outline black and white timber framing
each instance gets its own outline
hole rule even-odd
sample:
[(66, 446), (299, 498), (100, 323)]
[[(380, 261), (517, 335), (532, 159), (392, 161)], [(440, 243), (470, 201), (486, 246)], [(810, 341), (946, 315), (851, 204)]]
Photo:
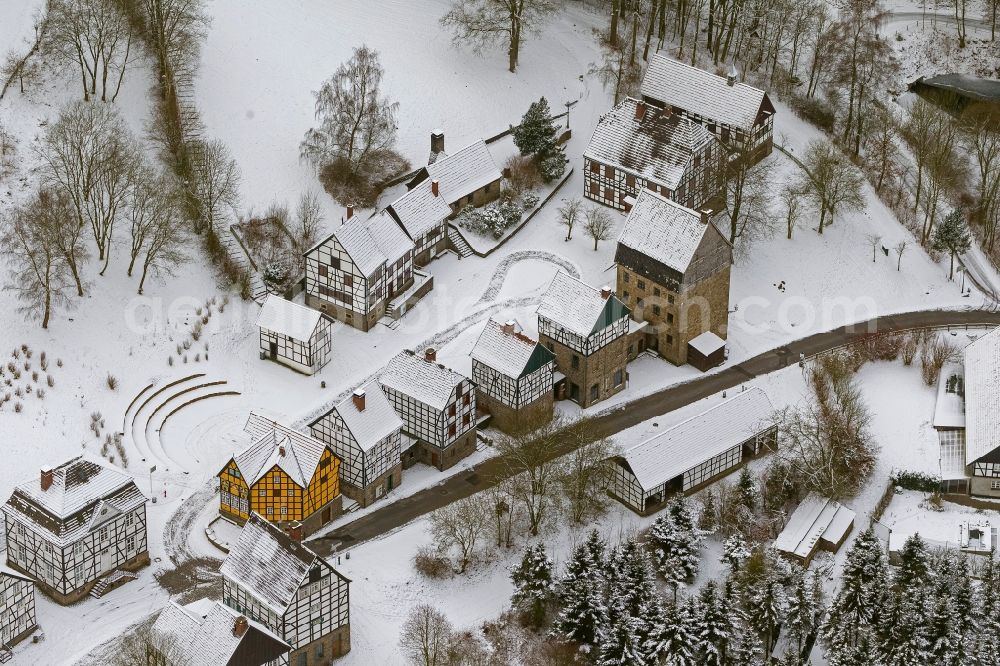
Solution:
[(30, 578), (0, 564), (0, 652), (24, 639), (37, 628), (34, 585)]
[(269, 294), (266, 299), (258, 316), (257, 323), (259, 330), (259, 347), (262, 357), (275, 361), (305, 374), (311, 375), (323, 368), (331, 358), (333, 320), (320, 312), (288, 301), (275, 294)]
[(472, 351), (472, 379), (479, 394), (517, 411), (552, 395), (555, 355), (536, 341), (521, 334), (512, 320), (504, 323), (489, 319)]

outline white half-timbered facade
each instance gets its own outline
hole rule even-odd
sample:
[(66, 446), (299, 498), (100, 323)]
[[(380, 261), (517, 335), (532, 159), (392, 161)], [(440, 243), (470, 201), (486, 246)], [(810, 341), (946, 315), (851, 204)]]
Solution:
[(328, 445), (342, 461), (340, 469), (341, 492), (363, 506), (367, 506), (401, 484), (401, 431), (403, 424), (376, 380), (358, 389), (309, 426), (312, 436)]
[(146, 506), (147, 499), (128, 474), (85, 456), (78, 456), (54, 468), (42, 468), (39, 478), (18, 485), (3, 507), (7, 545), (7, 565), (35, 580), (41, 589), (62, 604), (74, 603), (88, 592), (100, 578), (118, 569), (134, 571), (148, 564)]
[(436, 362), (436, 351), (428, 348), (422, 356), (407, 349), (393, 358), (379, 376), (379, 382), (390, 403), (403, 422), (403, 433), (415, 441), (414, 446), (404, 453), (404, 464), (421, 461), (444, 470), (475, 450), (477, 421), (475, 387), (470, 379)]
[(610, 494), (638, 513), (644, 515), (660, 510), (672, 494), (692, 491), (736, 469), (743, 460), (776, 445), (776, 428), (772, 418), (773, 407), (767, 395), (757, 387), (731, 397), (700, 414), (683, 421), (652, 438), (631, 447), (611, 459), (614, 464), (608, 489)]
[(27, 637), (37, 628), (34, 585), (30, 578), (0, 564), (0, 657), (5, 650)]
[(280, 363), (305, 374), (311, 375), (323, 368), (331, 358), (333, 321), (319, 311), (290, 302), (275, 294), (268, 294), (256, 321), (259, 331), (259, 349), (262, 357)]
[(256, 514), (251, 514), (238, 540), (221, 566), (223, 581), (223, 603), (250, 619), (266, 627), (292, 648), (290, 654), (279, 661), (282, 666), (327, 666), (331, 660), (350, 652), (350, 637), (349, 580), (304, 545)]
[(386, 207), (385, 212), (399, 224), (414, 244), (414, 262), (419, 266), (424, 266), (447, 248), (447, 221), (453, 211), (443, 196), (438, 181), (425, 180)]

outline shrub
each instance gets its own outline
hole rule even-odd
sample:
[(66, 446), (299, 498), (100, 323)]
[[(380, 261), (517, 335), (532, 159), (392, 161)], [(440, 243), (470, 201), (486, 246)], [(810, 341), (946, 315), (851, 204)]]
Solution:
[(194, 359), (195, 362), (199, 362), (201, 359), (200, 353), (196, 353)]
[(452, 573), (452, 568), (450, 560), (429, 546), (424, 546), (419, 549), (414, 557), (414, 566), (417, 572), (429, 578), (438, 579), (449, 577)]
[(118, 379), (112, 374), (108, 374), (106, 380), (107, 385), (109, 389), (113, 391), (117, 390), (119, 383)]
[(526, 192), (540, 186), (542, 182), (542, 175), (536, 162), (530, 157), (519, 155), (513, 155), (504, 163), (505, 171), (508, 175), (508, 183), (511, 189), (518, 193)]
[(60, 357), (58, 360), (57, 358), (57, 367), (63, 367), (63, 363)]
[(898, 470), (889, 475), (891, 482), (897, 487), (908, 490), (932, 493), (937, 491), (940, 486), (940, 479), (935, 476), (921, 472)]
[(480, 234), (492, 236), (495, 240), (501, 238), (507, 229), (521, 220), (523, 209), (520, 204), (512, 201), (499, 201), (482, 208), (466, 207), (459, 216), (458, 221), (459, 226)]
[(22, 403), (18, 402), (15, 402), (14, 409), (15, 413), (19, 413), (22, 411), (23, 407)]
[(903, 363), (907, 366), (911, 365), (918, 352), (919, 346), (919, 336), (913, 333), (908, 333), (903, 336), (903, 338), (900, 351), (902, 356)]
[(54, 386), (54, 378), (50, 375), (48, 375), (47, 378), (46, 382), (49, 388), (55, 387)]
[(12, 352), (12, 356), (15, 360), (20, 358), (21, 352), (19, 349), (15, 348)]
[[(193, 341), (198, 341), (200, 338), (202, 333), (203, 327), (201, 320), (198, 320), (193, 327), (191, 333), (191, 337)], [(190, 349), (191, 341), (185, 341), (185, 349)]]
[(21, 398), (24, 396), (24, 392), (22, 388), (21, 387), (17, 387), (15, 391), (15, 395), (19, 398)]
[(37, 382), (39, 377), (39, 375), (37, 371), (33, 372), (32, 373), (32, 380), (33, 382)]
[(832, 132), (835, 124), (836, 115), (832, 107), (826, 102), (816, 97), (809, 98), (799, 95), (793, 95), (788, 100), (790, 106), (798, 116), (814, 124), (827, 132)]
[(537, 206), (540, 200), (539, 195), (533, 192), (526, 192), (521, 197), (521, 205), (525, 211), (529, 211)]
[(35, 393), (37, 398), (40, 400), (44, 399), (45, 395), (45, 393), (44, 389), (38, 389)]
[(935, 336), (925, 340), (921, 350), (921, 374), (926, 385), (931, 386), (935, 385), (938, 380), (941, 369), (946, 362), (957, 359), (958, 351), (951, 343)]
[(30, 361), (26, 360), (24, 364), (24, 371), (27, 372), (31, 370), (31, 365)]
[(168, 366), (173, 366), (174, 362), (174, 360), (173, 356), (169, 356), (171, 357), (168, 357)]
[(547, 183), (562, 177), (566, 170), (566, 160), (565, 155), (561, 152), (556, 152), (541, 159), (539, 166), (539, 171), (544, 181)]

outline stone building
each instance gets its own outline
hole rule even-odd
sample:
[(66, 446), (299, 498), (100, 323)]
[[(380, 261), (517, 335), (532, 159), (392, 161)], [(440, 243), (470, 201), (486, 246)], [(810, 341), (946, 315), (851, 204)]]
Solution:
[(9, 652), (9, 648), (31, 635), (37, 627), (34, 584), (30, 578), (0, 564), (0, 663), (7, 661), (14, 656)]
[(320, 312), (288, 301), (275, 294), (268, 294), (256, 321), (259, 331), (259, 346), (261, 357), (280, 363), (305, 374), (311, 375), (323, 368), (330, 359), (333, 321)]
[(722, 147), (704, 127), (685, 117), (632, 98), (627, 98), (600, 119), (584, 155), (584, 196), (608, 206), (627, 211), (641, 191), (654, 191), (685, 206), (699, 208), (707, 205), (721, 210), (725, 199), (726, 154)]
[(311, 435), (327, 444), (342, 461), (340, 469), (341, 487), (343, 494), (366, 507), (400, 485), (402, 478), (401, 443), (401, 431), (403, 424), (377, 382), (372, 380), (309, 425)]
[(639, 92), (643, 101), (700, 123), (727, 147), (733, 160), (742, 154), (752, 163), (756, 163), (771, 153), (773, 148), (773, 124), (775, 109), (766, 92), (738, 81), (737, 73), (732, 68), (725, 78), (660, 54), (654, 54), (651, 58)]
[(509, 432), (541, 425), (552, 418), (554, 401), (553, 386), (553, 375), (555, 368), (555, 355), (536, 341), (522, 334), (514, 321), (500, 322), (490, 319), (485, 326), (472, 351), (472, 378), (475, 385), (478, 409), (492, 416), (492, 424), (501, 430)]
[(556, 274), (537, 309), (539, 342), (554, 354), (558, 372), (563, 375), (556, 386), (557, 394), (574, 401), (586, 408), (623, 390), (627, 382), (628, 341), (630, 310), (614, 294), (610, 287), (596, 289), (561, 271)]
[(294, 531), (287, 534), (257, 514), (252, 514), (246, 523), (238, 540), (221, 566), (223, 585), (222, 602), (247, 618), (262, 625), (291, 647), (291, 653), (278, 659), (280, 666), (328, 666), (331, 660), (348, 653), (351, 648), (349, 594), (350, 581), (299, 541), (301, 534)]
[(621, 298), (636, 320), (648, 322), (645, 332), (646, 349), (652, 349), (671, 362), (680, 365), (688, 362), (690, 343), (708, 331), (724, 341), (727, 333), (732, 246), (713, 221), (711, 212), (691, 210), (653, 192), (643, 192), (629, 214), (618, 242), (615, 258), (618, 288)]
[(445, 153), (444, 133), (436, 130), (431, 139), (431, 150), (432, 162), (418, 171), (408, 184), (408, 188), (413, 189), (427, 181), (437, 181), (440, 194), (451, 209), (452, 217), (467, 206), (481, 206), (498, 198), (501, 192), (503, 174), (496, 164), (485, 141), (478, 140), (452, 154)]
[(273, 421), (255, 413), (251, 413), (244, 429), (253, 438), (249, 446), (229, 460), (218, 474), (220, 494), (220, 515), (242, 525), (252, 514), (257, 513), (284, 529), (299, 525), (307, 536), (330, 522), (341, 513), (340, 472), (341, 461), (325, 443), (308, 435)]
[(46, 594), (62, 605), (75, 603), (101, 583), (102, 589), (135, 577), (132, 573), (149, 564), (147, 541), (146, 498), (129, 475), (100, 461), (84, 456), (78, 456), (54, 468), (42, 467), (39, 478), (19, 484), (3, 507), (7, 548), (7, 565), (14, 570), (30, 576)]

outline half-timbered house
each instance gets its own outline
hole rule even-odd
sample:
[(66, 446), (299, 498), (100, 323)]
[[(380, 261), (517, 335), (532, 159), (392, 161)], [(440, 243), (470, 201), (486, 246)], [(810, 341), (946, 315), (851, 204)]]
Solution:
[(407, 185), (412, 189), (426, 181), (438, 181), (441, 196), (450, 207), (453, 216), (467, 206), (481, 206), (498, 198), (501, 192), (503, 174), (496, 164), (485, 141), (478, 140), (451, 154), (444, 152), (444, 134), (436, 131), (432, 136), (432, 150), (433, 162), (418, 171)]
[(34, 588), (31, 578), (0, 564), (0, 662), (4, 661), (5, 650), (10, 657), (9, 648), (32, 634), (37, 627)]
[(160, 613), (152, 626), (149, 644), (150, 666), (279, 666), (284, 658), (285, 664), (291, 647), (266, 626), (217, 601), (203, 599), (184, 605), (171, 601)]
[(964, 354), (965, 435), (967, 473), (969, 477), (969, 492), (974, 495), (1000, 497), (1000, 387), (1000, 327), (967, 345)]
[(539, 341), (554, 355), (558, 372), (563, 375), (556, 389), (558, 394), (576, 402), (585, 408), (625, 389), (627, 380), (628, 342), (630, 311), (614, 294), (610, 287), (594, 288), (559, 270), (549, 286), (537, 310)]
[(721, 145), (705, 128), (690, 119), (632, 98), (627, 98), (600, 119), (584, 155), (584, 193), (587, 198), (621, 210), (628, 210), (640, 192), (645, 190), (654, 191), (687, 207), (700, 209), (706, 205), (720, 210), (724, 202), (726, 155)]
[(377, 382), (373, 380), (353, 393), (309, 425), (311, 435), (328, 445), (342, 462), (340, 472), (342, 493), (365, 507), (400, 485), (402, 478), (401, 445), (401, 431), (403, 424)]
[(122, 578), (121, 572), (133, 572), (149, 564), (147, 544), (146, 498), (129, 475), (100, 461), (81, 454), (54, 468), (43, 467), (38, 478), (19, 484), (3, 507), (7, 545), (7, 566), (34, 579), (41, 590), (63, 605), (74, 603), (91, 591), (101, 579)]
[(737, 73), (732, 68), (726, 78), (659, 54), (654, 54), (650, 61), (639, 92), (644, 101), (700, 123), (727, 147), (732, 159), (747, 159), (754, 164), (771, 153), (773, 146), (773, 122), (775, 109), (766, 92), (738, 81)]
[(425, 265), (447, 249), (447, 221), (453, 211), (444, 198), (438, 180), (425, 180), (386, 207), (385, 212), (399, 224), (415, 245), (414, 256), (414, 263), (419, 266)]
[(324, 442), (255, 413), (251, 413), (244, 429), (251, 437), (250, 445), (230, 459), (218, 473), (220, 494), (220, 515), (242, 525), (254, 512), (283, 528), (301, 524), (304, 533), (308, 535), (330, 522), (341, 512), (340, 475), (341, 461)]
[(553, 387), (553, 375), (555, 368), (555, 355), (538, 342), (522, 334), (515, 321), (499, 322), (490, 318), (472, 350), (472, 380), (476, 387), (477, 406), (480, 411), (492, 415), (492, 425), (509, 432), (538, 426), (552, 419), (554, 398)]
[[(732, 246), (713, 221), (711, 211), (694, 211), (653, 192), (642, 192), (628, 216), (618, 242), (615, 258), (619, 294), (635, 319), (649, 323), (645, 330), (645, 347), (654, 351), (678, 366), (687, 362), (692, 342), (708, 331), (724, 341), (727, 333)], [(702, 345), (696, 344), (695, 354), (700, 353)]]
[(758, 454), (762, 449), (776, 447), (776, 428), (771, 417), (774, 408), (762, 389), (754, 387), (729, 398), (700, 414), (683, 421), (652, 438), (632, 446), (611, 459), (613, 463), (608, 492), (638, 514), (647, 515), (663, 508), (670, 497), (677, 493), (690, 493), (728, 474), (739, 467), (744, 460)]
[(319, 311), (290, 302), (275, 294), (268, 294), (256, 321), (259, 331), (259, 344), (261, 357), (280, 363), (305, 374), (311, 375), (323, 368), (330, 359), (332, 342), (332, 320)]
[(413, 443), (403, 451), (402, 458), (405, 467), (420, 461), (445, 471), (476, 449), (477, 415), (475, 386), (469, 379), (437, 362), (435, 350), (428, 348), (422, 356), (407, 350), (392, 358), (378, 378), (383, 391), (403, 423), (403, 432)]
[(350, 652), (349, 580), (295, 538), (298, 534), (287, 534), (257, 514), (253, 514), (247, 521), (239, 538), (220, 568), (223, 580), (223, 603), (248, 618), (265, 626), (291, 647), (291, 653), (279, 659), (282, 666), (327, 666), (331, 660)]

